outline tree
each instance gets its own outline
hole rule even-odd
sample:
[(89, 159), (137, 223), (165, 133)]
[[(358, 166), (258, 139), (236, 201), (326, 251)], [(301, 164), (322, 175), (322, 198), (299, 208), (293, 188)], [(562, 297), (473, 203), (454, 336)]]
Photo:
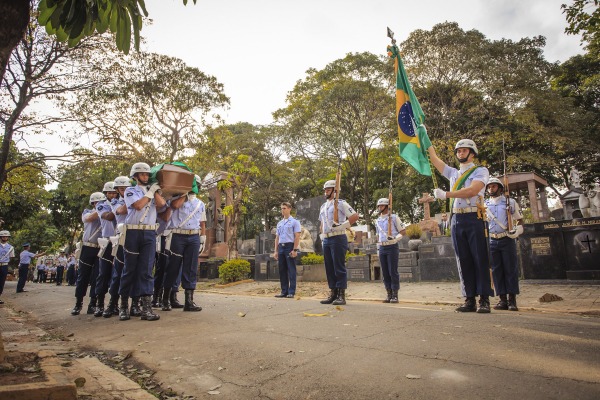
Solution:
[(563, 4), (561, 7), (566, 15), (568, 25), (565, 29), (566, 34), (582, 34), (582, 41), (587, 42), (591, 50), (595, 50), (596, 54), (600, 48), (600, 0), (574, 0), (572, 5)]
[[(103, 85), (91, 88), (80, 97), (66, 104), (73, 119), (95, 138), (93, 146), (102, 154), (113, 154), (130, 160), (150, 162), (173, 161), (190, 154), (189, 150), (200, 145), (203, 138), (201, 128), (220, 119), (215, 109), (227, 106), (229, 100), (223, 92), (223, 86), (213, 77), (205, 74), (196, 68), (187, 66), (182, 60), (162, 55), (142, 52), (123, 59), (106, 60), (101, 73)], [(78, 144), (80, 139), (74, 136), (73, 143)]]

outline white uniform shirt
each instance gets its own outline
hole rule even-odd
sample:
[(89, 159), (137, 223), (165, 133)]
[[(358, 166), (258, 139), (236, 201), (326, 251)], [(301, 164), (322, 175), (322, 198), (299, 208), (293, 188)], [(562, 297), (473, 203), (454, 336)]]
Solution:
[[(333, 200), (327, 200), (320, 208), (319, 220), (322, 224), (322, 233), (330, 233), (332, 230), (332, 226), (334, 222), (333, 215), (334, 217), (334, 207)], [(348, 203), (343, 200), (338, 200), (338, 219), (339, 225), (346, 221), (349, 216), (356, 214), (356, 213)]]

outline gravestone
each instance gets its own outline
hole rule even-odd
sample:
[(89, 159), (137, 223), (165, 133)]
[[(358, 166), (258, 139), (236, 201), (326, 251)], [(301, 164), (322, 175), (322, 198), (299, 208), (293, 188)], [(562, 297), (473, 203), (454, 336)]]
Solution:
[(431, 238), (431, 243), (421, 244), (418, 250), (419, 256), (418, 265), (419, 263), (420, 276), (422, 281), (454, 281), (459, 280), (456, 258), (452, 242), (452, 238), (447, 236), (435, 236)]
[(314, 251), (319, 254), (322, 254), (322, 243), (319, 236), (320, 230), (319, 214), (320, 208), (324, 201), (323, 196), (319, 196), (299, 201), (295, 204), (296, 212), (296, 219), (298, 219), (302, 227), (304, 227), (309, 232), (313, 242)]

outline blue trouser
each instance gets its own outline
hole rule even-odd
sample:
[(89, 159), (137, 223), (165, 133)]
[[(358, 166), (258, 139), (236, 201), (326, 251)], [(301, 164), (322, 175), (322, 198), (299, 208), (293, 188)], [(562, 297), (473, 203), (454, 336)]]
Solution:
[(461, 289), (464, 297), (475, 297), (476, 295), (489, 296), (494, 296), (494, 292), (491, 286), (491, 282), (489, 270), (490, 266), (488, 248), (488, 240), (485, 235), (485, 224), (482, 220), (477, 218), (477, 213), (464, 213), (462, 214), (453, 214), (452, 221), (452, 238), (457, 260), (459, 274), (461, 281)]
[(62, 283), (64, 271), (64, 266), (57, 266), (56, 279), (56, 283), (57, 285), (61, 285)]
[(518, 279), (519, 275), (517, 257), (516, 240), (506, 237), (499, 239), (490, 239), (490, 252), (492, 267), (492, 272), (495, 290), (498, 295), (515, 294), (519, 294), (519, 286)]
[(83, 245), (79, 260), (79, 265), (75, 292), (75, 296), (78, 300), (82, 300), (86, 296), (88, 286), (92, 283), (90, 290), (90, 298), (95, 298), (96, 296), (95, 284), (98, 272), (98, 248), (91, 247)]
[(345, 234), (340, 235), (323, 239), (323, 251), (328, 285), (331, 290), (336, 288), (343, 289), (347, 289), (347, 272), (345, 264), (345, 258), (348, 247), (347, 238)]
[(95, 283), (96, 285), (96, 295), (104, 297), (108, 291), (110, 283), (112, 278), (114, 258), (111, 253), (112, 251), (112, 244), (110, 240), (101, 258), (99, 258), (99, 271), (98, 276)]
[(5, 284), (8, 272), (8, 265), (2, 265), (4, 266), (0, 266), (0, 296), (3, 292), (3, 289)]
[(294, 243), (290, 242), (288, 243), (279, 243), (278, 250), (278, 261), (279, 273), (281, 289), (281, 293), (294, 295), (296, 290), (296, 257), (290, 257), (290, 253), (293, 249)]
[(74, 285), (76, 281), (75, 265), (69, 265), (67, 268), (66, 280), (68, 285)]
[(154, 274), (154, 293), (157, 294), (163, 286), (163, 283), (165, 279), (165, 274), (169, 259), (168, 255), (165, 249), (166, 236), (160, 235), (161, 245), (161, 250), (156, 255), (156, 260)]
[(126, 235), (124, 247), (124, 265), (119, 290), (119, 296), (133, 297), (150, 296), (153, 294), (153, 281), (152, 272), (154, 261), (154, 257), (156, 250), (156, 235), (154, 230), (148, 230), (128, 229), (125, 234)]
[(119, 297), (119, 290), (121, 279), (124, 263), (124, 256), (123, 247), (120, 245), (118, 245), (116, 254), (113, 260), (113, 268), (109, 290), (109, 294), (113, 297)]
[(378, 253), (383, 279), (384, 285), (386, 289), (399, 290), (400, 286), (398, 267), (399, 257), (399, 249), (398, 244), (392, 244), (394, 245), (380, 246)]
[(29, 264), (19, 264), (18, 273), (18, 281), (16, 291), (19, 292), (23, 291), (26, 282), (29, 266)]
[(180, 275), (183, 289), (195, 289), (197, 281), (198, 260), (200, 245), (200, 239), (198, 234), (193, 234), (189, 235), (174, 233), (172, 237), (169, 253), (169, 258), (166, 270), (164, 285), (166, 287), (173, 287)]

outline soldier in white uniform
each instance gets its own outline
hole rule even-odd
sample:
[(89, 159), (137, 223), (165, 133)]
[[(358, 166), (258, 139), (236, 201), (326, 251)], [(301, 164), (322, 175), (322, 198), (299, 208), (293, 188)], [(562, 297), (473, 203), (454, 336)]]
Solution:
[(378, 210), (380, 214), (378, 218), (375, 222), (378, 241), (378, 254), (385, 288), (387, 292), (387, 298), (383, 301), (386, 303), (399, 303), (398, 295), (400, 284), (398, 268), (399, 260), (399, 252), (398, 241), (405, 232), (405, 227), (396, 214), (391, 214), (391, 229), (388, 229), (390, 220), (389, 209), (389, 198), (380, 198), (377, 203)]
[[(8, 272), (8, 266), (10, 259), (15, 257), (14, 247), (8, 243), (8, 241), (11, 235), (10, 232), (6, 230), (2, 230), (0, 233), (0, 297), (2, 294)], [(0, 304), (4, 304), (4, 303), (0, 298)]]

